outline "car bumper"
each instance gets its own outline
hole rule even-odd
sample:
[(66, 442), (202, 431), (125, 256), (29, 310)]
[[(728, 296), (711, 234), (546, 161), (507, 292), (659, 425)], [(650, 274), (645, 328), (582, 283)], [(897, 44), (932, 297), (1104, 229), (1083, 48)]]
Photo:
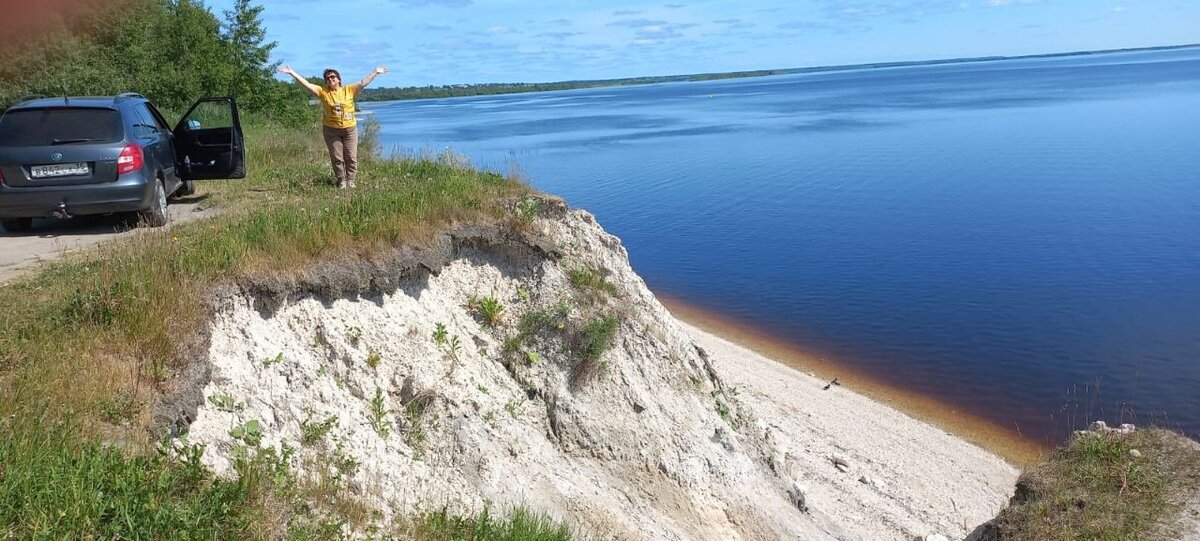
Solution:
[(19, 218), (62, 217), (78, 215), (103, 214), (147, 209), (151, 206), (153, 195), (150, 184), (139, 175), (129, 175), (114, 182), (88, 185), (33, 187), (12, 187), (0, 184), (0, 218)]

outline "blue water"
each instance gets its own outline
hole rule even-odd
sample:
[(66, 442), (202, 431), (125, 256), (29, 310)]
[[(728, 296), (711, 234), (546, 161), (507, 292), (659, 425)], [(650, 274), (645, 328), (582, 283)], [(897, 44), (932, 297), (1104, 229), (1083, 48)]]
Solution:
[(1200, 435), (1200, 49), (801, 74), (760, 78), (470, 98), (363, 104), (382, 122), (384, 147), (419, 153), (452, 148), (483, 168), (520, 173), (532, 184), (593, 212), (604, 227), (624, 240), (635, 268), (653, 289), (748, 323), (802, 347), (912, 390), (947, 401), (1047, 443), (1057, 442), (1089, 418), (1152, 422)]

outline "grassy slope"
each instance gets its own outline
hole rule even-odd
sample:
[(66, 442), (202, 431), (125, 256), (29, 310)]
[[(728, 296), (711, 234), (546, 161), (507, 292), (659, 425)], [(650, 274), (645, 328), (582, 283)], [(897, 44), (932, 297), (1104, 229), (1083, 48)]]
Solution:
[[(298, 482), (287, 473), (286, 451), (248, 453), (236, 481), (212, 479), (199, 465), (195, 447), (163, 452), (148, 432), (149, 407), (169, 373), (180, 365), (178, 341), (206, 323), (202, 300), (214, 283), (251, 274), (301, 268), (316, 260), (367, 256), (389, 247), (423, 242), (454, 221), (508, 219), (504, 203), (528, 192), (528, 187), (499, 175), (472, 171), (452, 157), (401, 161), (365, 160), (355, 192), (337, 191), (330, 186), (328, 161), (316, 132), (263, 125), (247, 126), (249, 177), (242, 181), (200, 183), (201, 196), (225, 211), (215, 219), (158, 230), (143, 230), (129, 240), (65, 259), (30, 277), (0, 286), (0, 399), (0, 538), (268, 539), (286, 531), (294, 539), (336, 538), (344, 520), (361, 525), (371, 517), (332, 479)], [(477, 519), (460, 519), (440, 514), (417, 520), (409, 535), (432, 539), (560, 539), (553, 529), (535, 529), (537, 535), (510, 536), (497, 526), (475, 534)], [(439, 537), (437, 524), (448, 524), (465, 533)], [(505, 523), (484, 517), (484, 526)]]
[(1191, 440), (1164, 430), (1150, 428), (1125, 434), (1114, 431), (1081, 433), (1049, 460), (1025, 472), (1018, 483), (1017, 495), (1009, 507), (1003, 510), (994, 522), (993, 539), (1008, 541), (1123, 541), (1128, 540), (1167, 541), (1178, 538), (1171, 523), (1187, 497), (1200, 491), (1200, 450)]

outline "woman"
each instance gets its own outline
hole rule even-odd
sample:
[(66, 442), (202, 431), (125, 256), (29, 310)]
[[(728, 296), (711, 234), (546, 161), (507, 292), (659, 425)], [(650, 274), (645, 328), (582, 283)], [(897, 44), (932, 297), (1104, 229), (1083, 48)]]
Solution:
[(325, 87), (321, 87), (311, 83), (290, 67), (281, 65), (279, 71), (292, 77), (316, 96), (322, 107), (323, 136), (328, 149), (338, 188), (354, 188), (357, 169), (357, 135), (354, 99), (362, 88), (371, 83), (375, 77), (388, 71), (386, 67), (379, 66), (357, 83), (342, 87), (340, 73), (333, 69), (325, 69), (323, 75)]

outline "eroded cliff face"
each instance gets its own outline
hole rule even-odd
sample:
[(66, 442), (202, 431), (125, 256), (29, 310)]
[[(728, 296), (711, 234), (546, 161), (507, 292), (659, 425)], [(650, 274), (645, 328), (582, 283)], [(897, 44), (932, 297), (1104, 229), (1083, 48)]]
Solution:
[[(187, 441), (205, 445), (204, 463), (219, 474), (233, 475), (233, 457), (248, 445), (293, 449), (290, 464), (302, 477), (339, 479), (349, 493), (380, 512), (374, 523), (386, 526), (395, 518), (444, 507), (461, 513), (523, 505), (612, 539), (863, 539), (861, 532), (901, 532), (850, 524), (806, 500), (800, 474), (787, 465), (790, 442), (782, 441), (771, 419), (760, 418), (725, 385), (708, 357), (654, 297), (630, 267), (620, 240), (604, 232), (590, 215), (545, 198), (538, 217), (522, 225), (458, 227), (427, 247), (399, 251), (383, 260), (316, 267), (289, 279), (263, 279), (232, 288), (217, 297), (206, 359), (193, 373), (194, 387), (163, 418), (188, 425)], [(905, 508), (921, 517), (874, 517), (880, 524), (942, 521), (942, 513)], [(870, 488), (851, 480), (843, 493)], [(819, 492), (841, 494), (843, 489), (826, 487)]]

